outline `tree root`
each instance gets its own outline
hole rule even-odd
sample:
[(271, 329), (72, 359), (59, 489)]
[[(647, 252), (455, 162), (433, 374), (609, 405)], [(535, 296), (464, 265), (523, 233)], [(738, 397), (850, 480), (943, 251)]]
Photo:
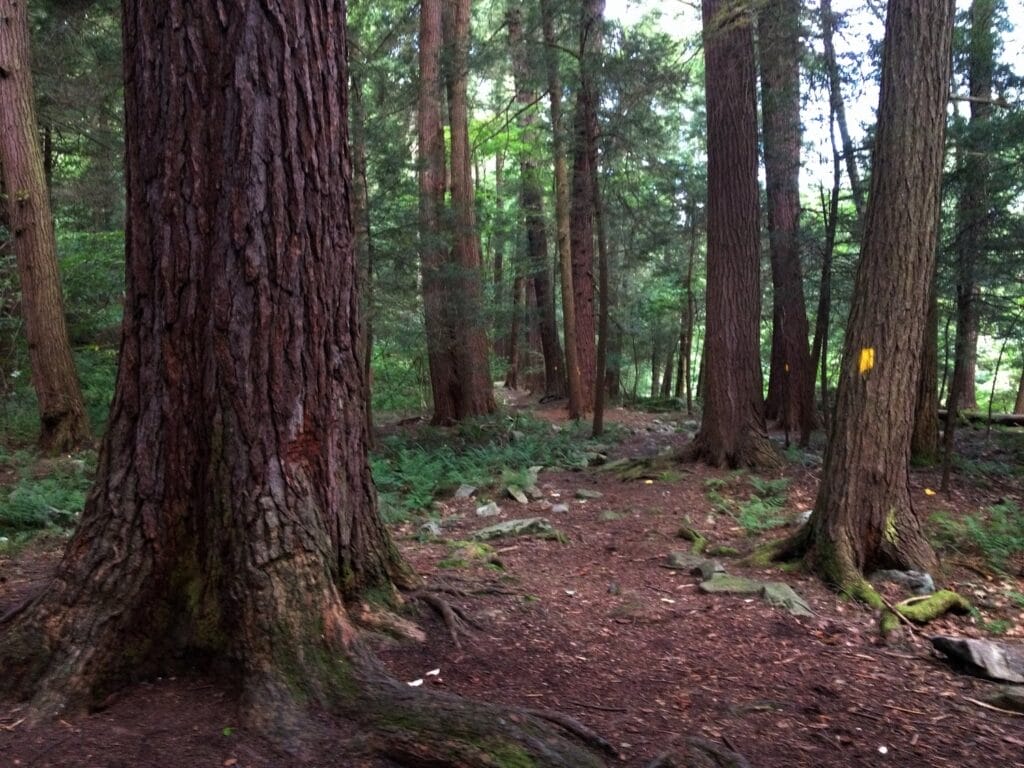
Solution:
[(562, 713), (535, 709), (525, 709), (526, 713), (557, 725), (590, 747), (614, 757), (618, 757), (618, 752), (610, 743), (594, 731), (573, 718)]
[(926, 597), (909, 598), (893, 607), (902, 616), (917, 624), (925, 624), (949, 612), (960, 614), (968, 614), (972, 607), (970, 602), (957, 593), (950, 590), (940, 590)]
[(428, 591), (421, 590), (411, 594), (410, 598), (424, 603), (433, 609), (442, 619), (456, 648), (461, 649), (460, 636), (472, 637), (470, 628), (482, 631), (483, 627), (473, 619), (461, 608)]
[(710, 741), (695, 737), (687, 739), (688, 749), (686, 755), (681, 755), (671, 752), (665, 752), (647, 764), (646, 768), (750, 768), (749, 762), (740, 754), (732, 750)]
[(659, 456), (651, 458), (627, 459), (617, 460), (592, 469), (596, 473), (613, 474), (624, 482), (650, 479), (651, 480), (659, 480), (665, 472), (679, 470), (678, 458), (671, 456)]

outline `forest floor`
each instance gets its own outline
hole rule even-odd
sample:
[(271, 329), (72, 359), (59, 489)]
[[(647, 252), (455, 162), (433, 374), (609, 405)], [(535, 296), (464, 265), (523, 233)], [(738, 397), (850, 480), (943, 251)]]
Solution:
[[(724, 744), (757, 766), (1024, 766), (1024, 719), (983, 705), (996, 685), (953, 669), (930, 649), (929, 634), (992, 637), (1019, 643), (1024, 635), (1024, 574), (1015, 560), (1006, 574), (996, 574), (974, 551), (946, 552), (939, 584), (959, 591), (981, 609), (970, 616), (947, 616), (916, 632), (903, 628), (885, 643), (878, 637), (878, 615), (834, 593), (808, 573), (745, 568), (732, 557), (718, 558), (730, 574), (790, 584), (815, 613), (799, 619), (753, 596), (703, 594), (695, 575), (665, 567), (669, 553), (687, 551), (691, 545), (676, 535), (685, 523), (715, 543), (747, 552), (813, 505), (821, 453), (789, 451), (787, 469), (770, 478), (681, 464), (629, 483), (600, 469), (543, 471), (536, 484), (541, 496), (523, 505), (491, 489), (501, 514), (484, 520), (475, 513), (483, 498), (443, 498), (433, 507), (443, 535), (425, 538), (417, 521), (394, 526), (395, 539), (420, 576), (478, 624), (455, 642), (439, 617), (425, 609), (417, 616), (428, 637), (424, 643), (381, 641), (378, 654), (399, 680), (489, 701), (566, 713), (594, 729), (619, 749), (622, 766), (639, 767), (696, 735)], [(17, 712), (0, 711), (0, 766), (190, 766), (287, 766), (300, 764), (239, 724), (230, 692), (204, 679), (167, 679), (139, 684), (100, 712), (26, 732), (19, 725)], [(1019, 475), (998, 467), (1021, 467), (1020, 440), (1006, 446), (968, 433), (975, 472), (960, 479), (951, 497), (939, 493), (936, 469), (912, 472), (915, 505), (924, 516), (955, 521), (992, 505), (1024, 502)], [(607, 418), (630, 432), (624, 441), (610, 448), (608, 459), (651, 456), (681, 448), (696, 425), (677, 413), (651, 414), (615, 408)], [(41, 539), (0, 564), (0, 614), (44, 580), (59, 556), (59, 541)], [(560, 540), (522, 537), (476, 545), (472, 533), (497, 521), (544, 516), (561, 534)], [(326, 741), (306, 765), (345, 766)], [(560, 410), (513, 402), (556, 424), (564, 418)], [(905, 596), (895, 587), (887, 593), (893, 602)]]

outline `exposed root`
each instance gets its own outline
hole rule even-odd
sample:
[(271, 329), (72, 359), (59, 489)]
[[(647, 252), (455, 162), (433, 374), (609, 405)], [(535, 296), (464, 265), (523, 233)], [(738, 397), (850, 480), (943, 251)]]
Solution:
[(613, 474), (624, 482), (650, 479), (651, 480), (659, 480), (666, 472), (679, 470), (679, 461), (677, 457), (669, 456), (658, 456), (653, 458), (625, 459), (617, 460), (592, 469), (596, 473)]
[(931, 595), (921, 598), (912, 598), (894, 606), (894, 610), (906, 619), (917, 624), (925, 624), (949, 612), (961, 614), (969, 613), (972, 607), (970, 602), (957, 593), (949, 590), (940, 590)]
[(472, 637), (469, 628), (483, 630), (482, 626), (474, 620), (461, 608), (428, 591), (421, 590), (410, 595), (411, 598), (426, 604), (439, 614), (448, 629), (450, 636), (456, 648), (461, 649), (460, 636)]
[(618, 757), (618, 752), (610, 743), (594, 731), (573, 718), (562, 713), (535, 709), (526, 709), (526, 713), (557, 725), (586, 744), (613, 757)]
[(695, 736), (687, 740), (688, 748), (685, 756), (672, 752), (665, 752), (647, 764), (646, 768), (750, 768), (749, 762), (740, 754), (723, 746)]

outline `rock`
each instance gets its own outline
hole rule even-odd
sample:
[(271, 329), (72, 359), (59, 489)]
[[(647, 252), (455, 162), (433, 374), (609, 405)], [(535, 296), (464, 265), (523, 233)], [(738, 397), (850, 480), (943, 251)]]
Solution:
[(678, 552), (671, 552), (666, 556), (665, 567), (675, 570), (682, 570), (690, 573), (699, 568), (702, 563), (706, 562), (706, 558), (689, 552)]
[(609, 594), (617, 596), (621, 594), (621, 585), (617, 582), (610, 582), (607, 590)]
[(478, 541), (484, 541), (501, 538), (524, 536), (536, 536), (548, 539), (562, 539), (563, 537), (546, 518), (529, 518), (515, 519), (499, 523), (480, 530), (473, 534), (472, 538)]
[(1024, 683), (1024, 646), (977, 639), (942, 636), (934, 636), (930, 638), (933, 646), (952, 660), (965, 665), (970, 672), (982, 674), (993, 679), (1014, 683)]
[(516, 443), (517, 442), (522, 442), (525, 438), (525, 434), (521, 431), (515, 430), (511, 430), (509, 434), (510, 442)]
[(593, 451), (589, 451), (584, 454), (585, 460), (583, 466), (599, 466), (605, 464), (607, 461), (607, 455), (604, 453)]
[(525, 505), (529, 503), (529, 500), (523, 490), (519, 486), (513, 485), (508, 485), (505, 492), (513, 499), (519, 503)]
[(932, 577), (927, 573), (917, 571), (879, 570), (871, 574), (869, 578), (871, 582), (887, 582), (897, 584), (909, 590), (915, 595), (921, 596), (931, 594), (936, 591)]
[(812, 510), (806, 510), (796, 515), (792, 520), (792, 525), (797, 527), (801, 526), (805, 524), (809, 521), (812, 514)]
[(996, 692), (986, 697), (985, 701), (993, 706), (1016, 712), (1024, 713), (1024, 687), (1005, 685), (998, 688)]
[(725, 574), (725, 569), (722, 564), (714, 560), (709, 559), (705, 559), (690, 571), (695, 575), (700, 575), (704, 581), (714, 578), (718, 574)]
[(798, 616), (814, 616), (813, 611), (803, 598), (787, 584), (782, 582), (769, 582), (763, 585), (762, 598), (772, 606), (783, 608), (793, 615)]
[(528, 498), (535, 501), (543, 500), (544, 496), (543, 492), (535, 485), (531, 485), (524, 488), (523, 491)]
[(764, 587), (764, 583), (751, 579), (722, 573), (718, 573), (708, 580), (701, 583), (698, 588), (703, 592), (711, 594), (726, 594), (757, 595), (761, 593)]
[(575, 493), (575, 498), (582, 500), (595, 500), (603, 497), (602, 493), (594, 490), (586, 489), (578, 489)]
[(624, 518), (621, 514), (611, 510), (606, 510), (601, 512), (598, 518), (600, 522), (613, 522)]
[(569, 511), (569, 506), (564, 503), (554, 504), (551, 508), (551, 512), (555, 514), (567, 514)]
[(487, 504), (476, 508), (476, 515), (479, 517), (491, 517), (501, 515), (501, 510), (500, 508), (494, 501)]
[(440, 524), (436, 521), (428, 521), (420, 526), (420, 531), (421, 535), (430, 538), (439, 538), (442, 534), (442, 529)]
[(458, 499), (464, 499), (473, 497), (477, 493), (477, 488), (471, 485), (463, 484), (455, 491), (453, 498)]

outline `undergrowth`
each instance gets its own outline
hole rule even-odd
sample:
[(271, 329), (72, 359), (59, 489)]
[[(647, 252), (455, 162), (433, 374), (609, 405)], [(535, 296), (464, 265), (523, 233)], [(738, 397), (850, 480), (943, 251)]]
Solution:
[(74, 527), (83, 508), (93, 473), (93, 455), (89, 453), (53, 460), (39, 460), (26, 451), (0, 454), (0, 460), (7, 469), (15, 471), (16, 481), (0, 488), (0, 537), (7, 540), (0, 544), (10, 544), (24, 538), (29, 534), (43, 530), (67, 530)]
[(975, 555), (982, 557), (990, 568), (1004, 572), (1010, 569), (1011, 562), (1024, 556), (1024, 509), (1012, 502), (1004, 502), (974, 514), (969, 514), (957, 519), (944, 512), (935, 513), (931, 519), (935, 544), (943, 550)]
[[(524, 415), (509, 416), (499, 415), (470, 421), (452, 428), (423, 427), (382, 439), (371, 458), (373, 476), (380, 496), (383, 519), (388, 522), (397, 522), (408, 518), (412, 513), (428, 508), (435, 499), (452, 492), (463, 484), (484, 488), (500, 483), (517, 485), (523, 483), (531, 466), (560, 467), (585, 467), (590, 457), (604, 446), (589, 440), (589, 425), (581, 424), (557, 428), (549, 423)], [(617, 440), (617, 433), (609, 430), (603, 440)]]
[[(754, 535), (788, 524), (789, 520), (784, 508), (788, 497), (789, 479), (784, 477), (775, 479), (764, 478), (737, 471), (730, 479), (715, 477), (704, 480), (705, 495), (715, 511), (733, 517), (748, 535)], [(737, 498), (745, 493), (747, 499)]]

